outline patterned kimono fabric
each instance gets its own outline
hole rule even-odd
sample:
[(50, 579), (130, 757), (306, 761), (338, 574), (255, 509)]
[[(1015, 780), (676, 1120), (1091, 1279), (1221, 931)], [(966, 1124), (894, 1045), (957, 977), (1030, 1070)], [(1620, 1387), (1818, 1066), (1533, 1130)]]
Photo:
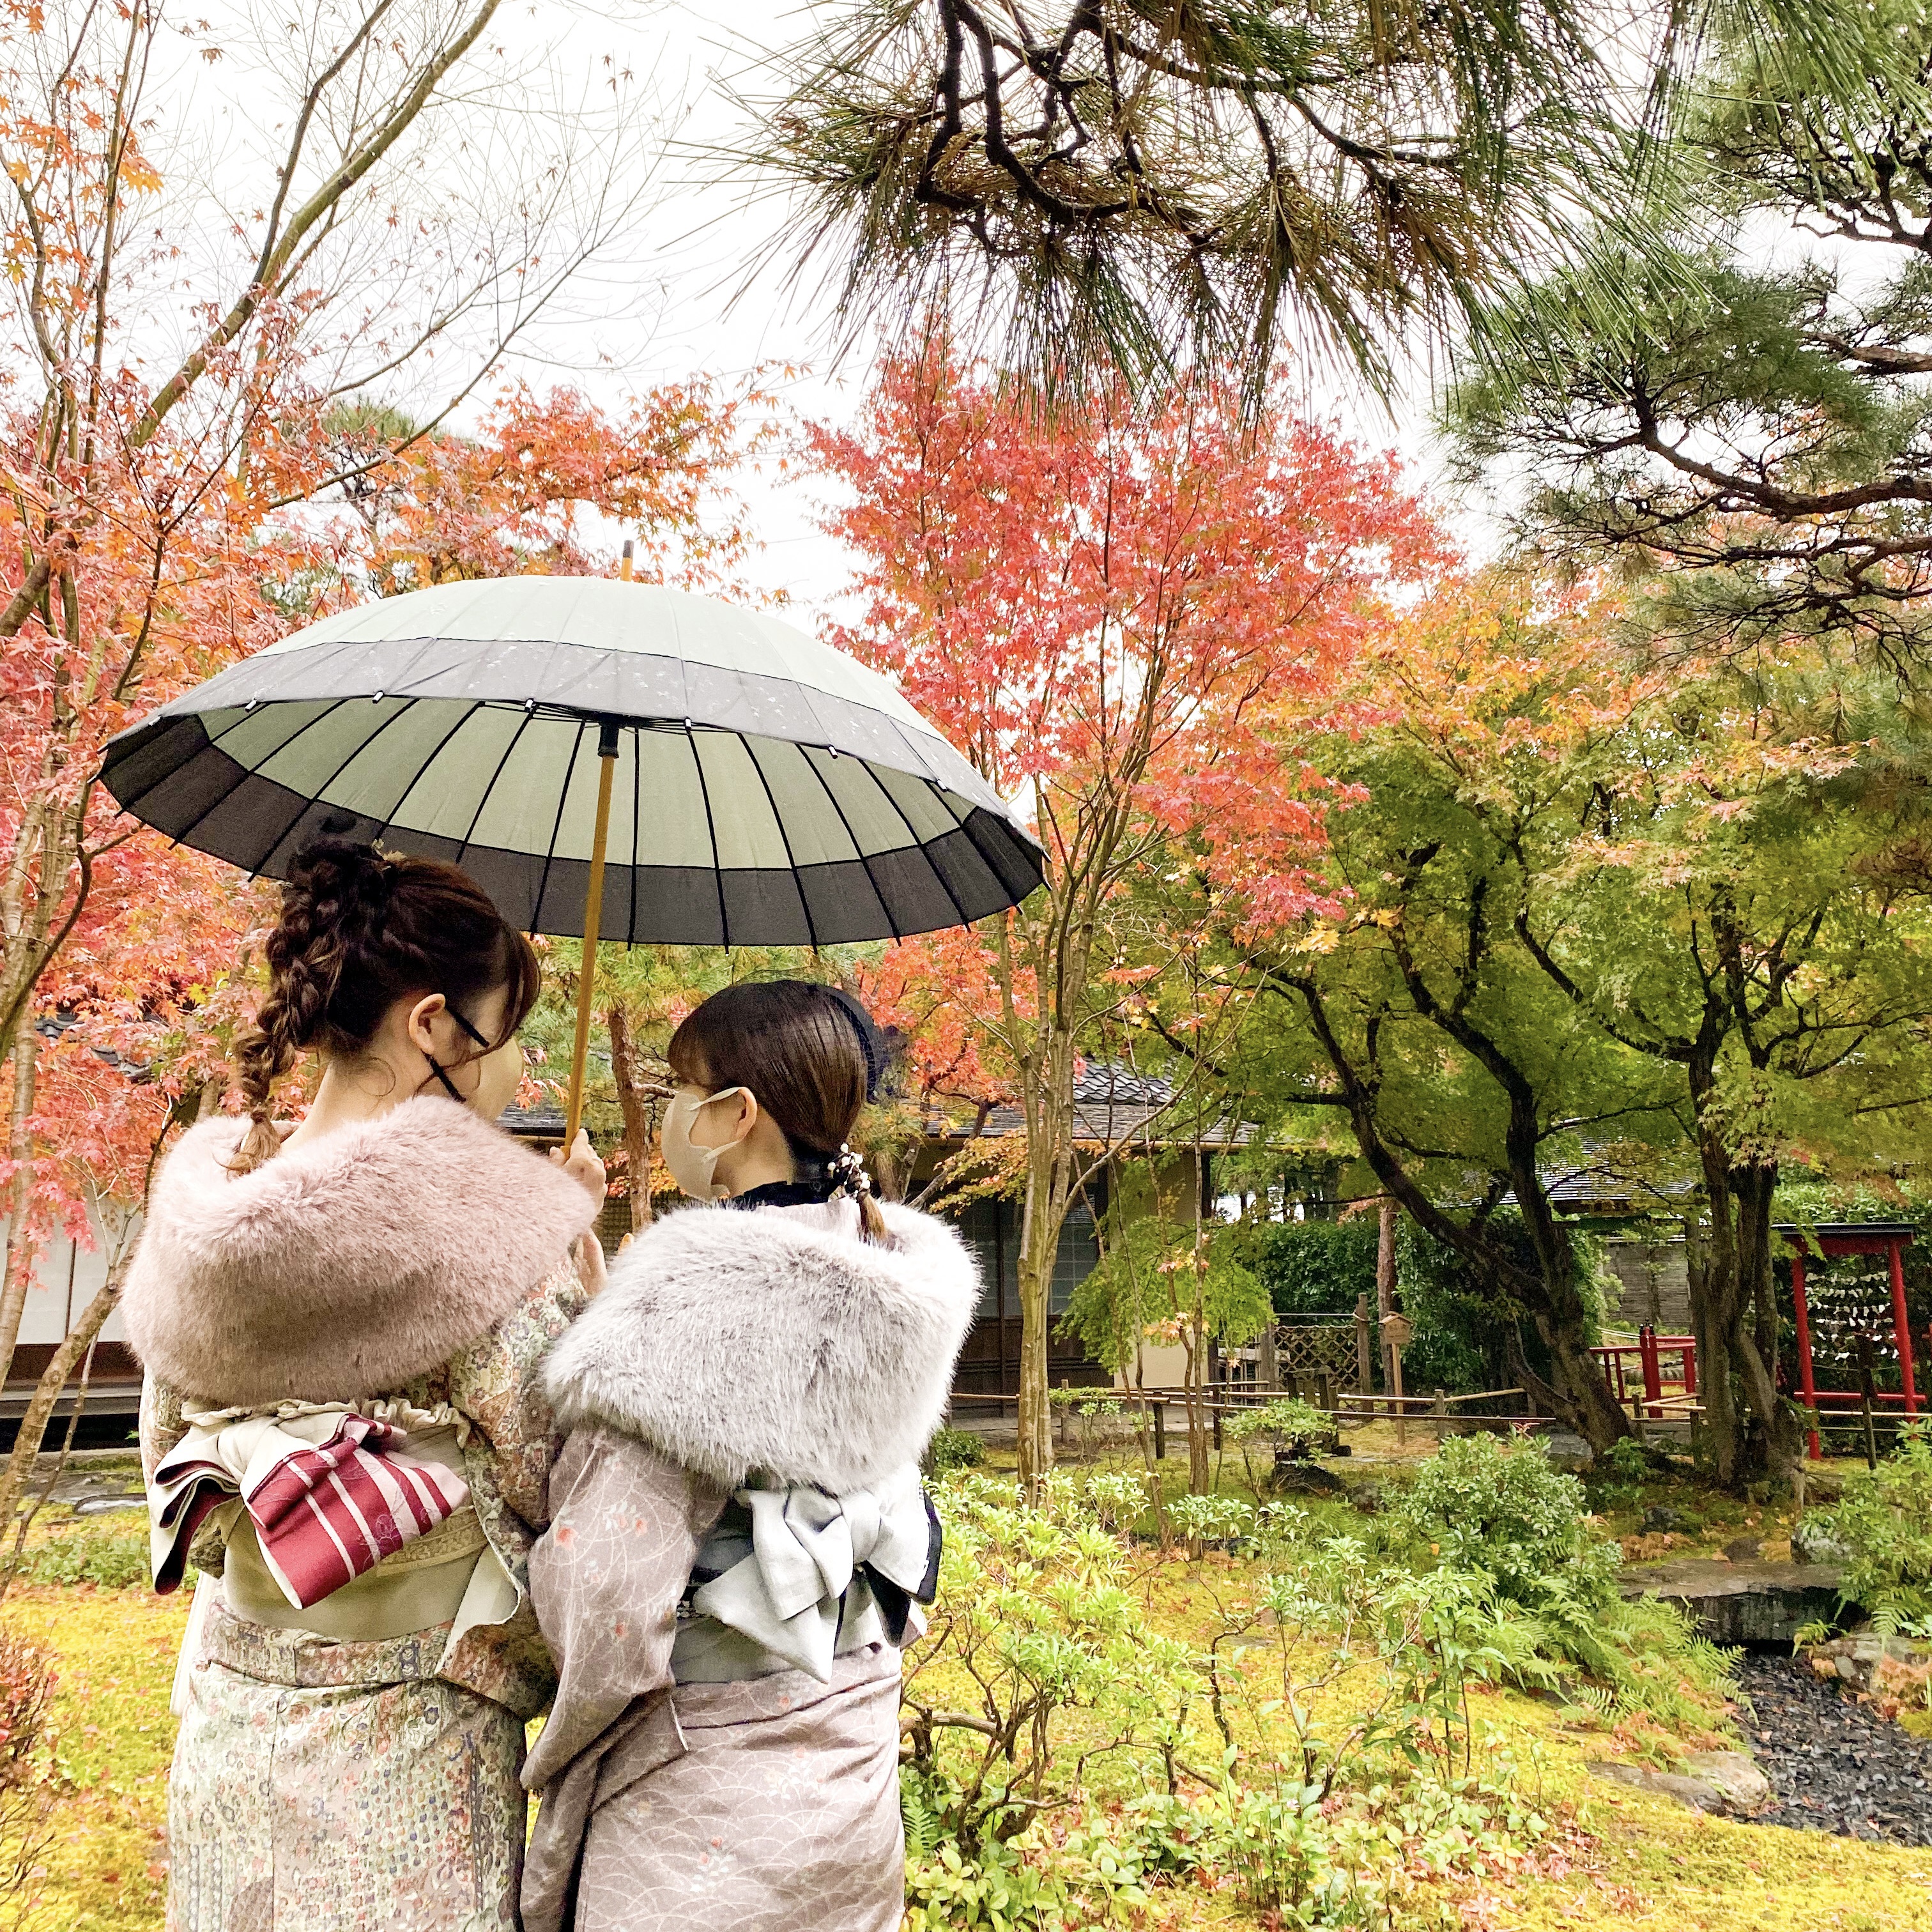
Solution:
[[(520, 1780), (526, 1721), (548, 1702), (555, 1678), (527, 1597), (527, 1553), (548, 1517), (548, 1472), (557, 1444), (537, 1375), (549, 1346), (586, 1304), (568, 1249), (593, 1214), (584, 1190), (457, 1106), (423, 1098), (235, 1177), (225, 1172), (238, 1124), (213, 1120), (183, 1138), (157, 1182), (128, 1298), (129, 1332), (148, 1369), (140, 1433), (152, 1497), (157, 1467), (185, 1440), (324, 1403), (406, 1424), (395, 1441), (454, 1474), (453, 1514), (310, 1605), (290, 1602), (239, 1499), (206, 1517), (193, 1549), (202, 1572), (175, 1700), (182, 1720), (168, 1795), (170, 1932), (514, 1932), (526, 1809)], [(157, 1527), (157, 1575), (180, 1556)]]
[(557, 1700), (524, 1775), (543, 1795), (523, 1886), (524, 1932), (896, 1932), (904, 1911), (904, 1852), (898, 1786), (899, 1654), (936, 1577), (938, 1530), (919, 1486), (916, 1460), (944, 1410), (956, 1354), (980, 1292), (974, 1262), (945, 1224), (889, 1204), (887, 1244), (862, 1243), (850, 1202), (730, 1212), (695, 1208), (664, 1218), (632, 1245), (596, 1304), (557, 1346), (544, 1378), (568, 1438), (552, 1478), (553, 1524), (531, 1556), (532, 1598), (561, 1673)]

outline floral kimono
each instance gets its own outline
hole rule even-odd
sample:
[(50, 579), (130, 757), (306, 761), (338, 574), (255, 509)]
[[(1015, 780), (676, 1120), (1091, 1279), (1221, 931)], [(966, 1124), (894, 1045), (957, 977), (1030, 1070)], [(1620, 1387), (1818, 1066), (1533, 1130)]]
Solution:
[(130, 1336), (148, 1371), (141, 1424), (158, 1582), (169, 1588), (191, 1555), (202, 1570), (176, 1690), (181, 1724), (169, 1792), (170, 1932), (513, 1932), (525, 1833), (524, 1723), (548, 1701), (555, 1676), (528, 1598), (528, 1552), (548, 1519), (548, 1473), (557, 1445), (538, 1372), (549, 1346), (586, 1303), (568, 1252), (595, 1214), (583, 1188), (458, 1106), (422, 1097), (236, 1175), (226, 1169), (242, 1123), (211, 1120), (183, 1137), (157, 1181), (125, 1302)]
[(918, 1480), (917, 1459), (944, 1410), (954, 1359), (980, 1294), (974, 1264), (949, 1227), (889, 1205), (886, 1244), (862, 1242), (850, 1203), (679, 1212), (638, 1239), (616, 1268), (611, 1285), (552, 1354), (545, 1382), (568, 1436), (552, 1480), (553, 1523), (531, 1557), (532, 1595), (561, 1671), (557, 1701), (524, 1774), (543, 1795), (523, 1888), (526, 1932), (685, 1932), (698, 1924), (742, 1932), (896, 1932), (903, 1912), (903, 1846), (898, 1790), (899, 1655), (936, 1583), (939, 1532)]

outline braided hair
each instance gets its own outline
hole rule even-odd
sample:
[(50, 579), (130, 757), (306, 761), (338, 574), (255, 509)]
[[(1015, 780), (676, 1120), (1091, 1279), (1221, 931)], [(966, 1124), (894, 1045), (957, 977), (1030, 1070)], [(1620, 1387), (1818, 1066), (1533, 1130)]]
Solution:
[(326, 838), (308, 844), (297, 855), (284, 889), (280, 916), (266, 944), (269, 987), (237, 1050), (241, 1089), (251, 1123), (230, 1165), (238, 1173), (260, 1166), (280, 1144), (272, 1117), (273, 1090), (305, 1051), (350, 1060), (362, 1053), (398, 1000), (439, 992), (462, 1011), (499, 989), (508, 994), (496, 1047), (519, 1029), (540, 991), (540, 968), (528, 940), (506, 922), (483, 890), (458, 868), (439, 860), (384, 853), (373, 847)]

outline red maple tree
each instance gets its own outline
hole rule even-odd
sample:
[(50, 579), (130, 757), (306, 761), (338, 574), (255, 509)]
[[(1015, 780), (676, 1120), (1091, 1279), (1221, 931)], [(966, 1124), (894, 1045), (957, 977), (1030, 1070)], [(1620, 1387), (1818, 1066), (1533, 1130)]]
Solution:
[(1125, 884), (1151, 866), (1200, 867), (1232, 920), (1272, 927), (1294, 919), (1322, 890), (1309, 863), (1321, 840), (1324, 788), (1297, 755), (1312, 722), (1330, 716), (1337, 672), (1382, 622), (1390, 591), (1418, 586), (1448, 562), (1444, 539), (1389, 458), (1370, 457), (1294, 414), (1278, 394), (1252, 429), (1236, 394), (1204, 383), (1141, 406), (1118, 388), (1050, 410), (1024, 391), (935, 353), (884, 366), (856, 428), (815, 430), (812, 453), (844, 499), (828, 526), (860, 554), (862, 614), (836, 641), (898, 680), (909, 699), (1034, 820), (1049, 855), (1047, 888), (1020, 910), (964, 935), (908, 944), (872, 982), (890, 1018), (911, 1021), (922, 1076), (947, 1089), (990, 1076), (1020, 1107), (1028, 1142), (1018, 1276), (1023, 1326), (1019, 1439), (1023, 1476), (1034, 1481), (1052, 1460), (1046, 1394), (1048, 1293), (1061, 1228), (1078, 1186), (1072, 1086), (1082, 1039), (1119, 990), (1106, 978), (1118, 952), (1108, 929)]

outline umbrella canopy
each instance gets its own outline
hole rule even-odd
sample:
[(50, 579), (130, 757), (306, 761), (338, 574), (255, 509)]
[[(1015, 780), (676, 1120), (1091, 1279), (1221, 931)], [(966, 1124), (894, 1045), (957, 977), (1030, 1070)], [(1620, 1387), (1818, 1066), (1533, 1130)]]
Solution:
[(123, 808), (177, 840), (258, 874), (283, 878), (303, 844), (324, 831), (460, 863), (524, 930), (584, 934), (596, 840), (600, 779), (609, 778), (610, 808), (598, 938), (715, 945), (814, 945), (895, 937), (966, 923), (1016, 903), (1041, 883), (1041, 848), (996, 793), (884, 678), (772, 616), (663, 588), (605, 579), (523, 577), (440, 586), (370, 604), (304, 629), (234, 666), (116, 738), (106, 748), (101, 779)]

